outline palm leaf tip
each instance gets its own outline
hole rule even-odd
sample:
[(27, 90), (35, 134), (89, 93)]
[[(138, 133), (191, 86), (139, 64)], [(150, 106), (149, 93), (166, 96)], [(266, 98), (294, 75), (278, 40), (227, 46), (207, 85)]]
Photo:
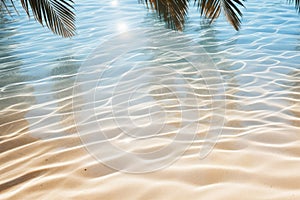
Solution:
[(290, 4), (295, 3), (295, 7), (297, 12), (300, 13), (300, 0), (288, 0), (289, 5)]
[(243, 0), (195, 0), (195, 2), (199, 2), (197, 4), (200, 9), (200, 11), (201, 15), (206, 17), (207, 18), (211, 19), (210, 23), (220, 16), (221, 11), (223, 11), (226, 17), (229, 22), (235, 29), (235, 30), (239, 30), (241, 25), (241, 21), (242, 13), (239, 8), (239, 6), (240, 6), (244, 7)]
[(40, 24), (45, 25), (54, 33), (60, 35), (64, 37), (71, 37), (75, 35), (75, 15), (73, 11), (74, 9), (73, 4), (74, 4), (73, 0), (20, 0), (23, 7), (29, 17), (30, 17), (30, 12), (29, 8), (30, 8), (34, 17)]
[(179, 30), (182, 30), (184, 25), (188, 10), (188, 4), (189, 0), (139, 0), (140, 3), (145, 3), (147, 6), (156, 11), (156, 12), (161, 20), (162, 19), (167, 23), (168, 27)]
[[(9, 7), (9, 4), (8, 6), (6, 0), (0, 0), (0, 11), (2, 11), (3, 7), (10, 16), (11, 14)], [(15, 6), (13, 0), (10, 0), (10, 4), (17, 13), (19, 12), (17, 11)]]

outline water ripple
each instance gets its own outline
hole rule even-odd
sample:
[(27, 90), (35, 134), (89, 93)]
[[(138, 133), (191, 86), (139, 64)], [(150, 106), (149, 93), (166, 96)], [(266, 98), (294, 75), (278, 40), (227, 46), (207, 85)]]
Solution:
[[(189, 199), (240, 199), (242, 194), (244, 199), (299, 199), (300, 117), (300, 55), (299, 17), (292, 6), (280, 1), (263, 0), (259, 3), (246, 1), (241, 31), (235, 32), (222, 17), (209, 26), (204, 22), (199, 22), (199, 11), (191, 8), (184, 32), (180, 33), (165, 29), (164, 24), (142, 5), (133, 0), (113, 1), (119, 4), (90, 0), (76, 4), (78, 34), (73, 39), (61, 39), (27, 18), (24, 12), (12, 18), (0, 14), (0, 168), (0, 199)], [(88, 152), (79, 137), (74, 110), (87, 115), (80, 125), (86, 126), (85, 135), (93, 139), (92, 145), (99, 151), (110, 151), (102, 146), (103, 141), (94, 135), (99, 129), (92, 123), (97, 121), (110, 142), (125, 151), (143, 154), (158, 151), (173, 141), (179, 130), (189, 130), (188, 123), (199, 125), (193, 142), (178, 160), (167, 168), (155, 172), (137, 175), (122, 173), (96, 161)], [(100, 82), (94, 77), (104, 69), (92, 67), (90, 71), (80, 71), (81, 65), (94, 49), (126, 28), (130, 30), (138, 27), (146, 29), (154, 45), (144, 45), (124, 55), (115, 55), (114, 62), (106, 61), (107, 69)], [(199, 160), (199, 154), (203, 149), (210, 130), (218, 131), (220, 122), (221, 117), (225, 118), (218, 141), (213, 150), (205, 159)], [(206, 66), (201, 75), (185, 62), (187, 58), (204, 56), (203, 52), (189, 51), (190, 47), (203, 48), (213, 61), (201, 63)], [(90, 106), (85, 96), (95, 91), (94, 109), (85, 109)], [(214, 110), (221, 102), (225, 103), (226, 112), (224, 116)], [(112, 154), (109, 159), (124, 162), (119, 155)], [(223, 83), (217, 82), (212, 74), (219, 73)], [(75, 82), (78, 76), (92, 77), (81, 82)], [(163, 52), (166, 46), (172, 48), (174, 52)], [(224, 87), (224, 94), (217, 93), (220, 86)], [(189, 140), (182, 138), (181, 143), (186, 144)], [(168, 43), (170, 38), (178, 42)], [(112, 95), (118, 83), (117, 93)], [(134, 124), (128, 123), (128, 115)], [(127, 165), (135, 167), (134, 162)], [(161, 49), (154, 47), (161, 44)], [(130, 98), (130, 105), (125, 99)], [(91, 85), (97, 86), (88, 90)]]

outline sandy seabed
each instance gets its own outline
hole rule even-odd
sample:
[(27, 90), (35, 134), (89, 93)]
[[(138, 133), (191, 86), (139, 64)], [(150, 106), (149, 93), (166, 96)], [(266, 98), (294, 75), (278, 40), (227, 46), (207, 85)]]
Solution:
[[(78, 3), (78, 35), (72, 41), (60, 40), (46, 31), (32, 37), (32, 31), (40, 28), (37, 24), (28, 22), (26, 17), (11, 19), (1, 17), (0, 64), (0, 200), (63, 199), (115, 199), (169, 199), (248, 200), (296, 200), (300, 199), (300, 72), (299, 18), (291, 6), (270, 0), (263, 0), (258, 7), (256, 2), (247, 2), (241, 32), (233, 31), (225, 20), (220, 19), (210, 27), (199, 25), (198, 13), (192, 11), (184, 33), (188, 35), (204, 48), (213, 60), (224, 83), (225, 111), (224, 126), (217, 127), (223, 130), (214, 148), (205, 159), (199, 159), (199, 155), (208, 126), (207, 121), (215, 114), (208, 109), (210, 102), (207, 98), (207, 91), (198, 91), (199, 104), (201, 109), (199, 116), (200, 130), (192, 144), (176, 162), (158, 171), (140, 174), (131, 174), (112, 169), (97, 161), (86, 149), (80, 139), (72, 105), (74, 80), (84, 56), (96, 47), (95, 38), (107, 38), (115, 29), (111, 27), (121, 19), (128, 22), (133, 27), (146, 26), (154, 35), (156, 30), (162, 31), (164, 25), (150, 16), (145, 17), (145, 9), (131, 0), (122, 1), (126, 7), (114, 8), (109, 5), (96, 6), (100, 2), (93, 0)], [(164, 109), (167, 113), (166, 123), (175, 130), (181, 128), (182, 114), (175, 96), (162, 88), (157, 88), (156, 92), (152, 93), (152, 103)], [(97, 110), (106, 130), (117, 140), (120, 134), (105, 115), (110, 111), (108, 107), (102, 107), (100, 99), (97, 105), (104, 109)], [(154, 149), (159, 147), (156, 142), (143, 146), (134, 146), (129, 143), (119, 143), (123, 148), (134, 151)], [(146, 106), (138, 99), (143, 99), (143, 93), (131, 97), (139, 103), (135, 109), (139, 111)], [(175, 134), (164, 129), (159, 136), (166, 140), (158, 145), (162, 145)], [(102, 92), (106, 85), (98, 86), (100, 97), (110, 99), (109, 95)], [(145, 110), (135, 115), (137, 120), (145, 121)], [(192, 85), (198, 81), (193, 77), (188, 79)], [(158, 43), (167, 35), (156, 34), (160, 39)], [(175, 77), (171, 74), (165, 78), (168, 81)], [(91, 9), (100, 15), (89, 15)], [(138, 86), (138, 79), (128, 79), (137, 81), (131, 86)], [(153, 126), (165, 121), (157, 120)], [(184, 70), (178, 70), (182, 73), (191, 74)], [(132, 70), (132, 74), (142, 72)], [(81, 90), (83, 95), (87, 90)]]

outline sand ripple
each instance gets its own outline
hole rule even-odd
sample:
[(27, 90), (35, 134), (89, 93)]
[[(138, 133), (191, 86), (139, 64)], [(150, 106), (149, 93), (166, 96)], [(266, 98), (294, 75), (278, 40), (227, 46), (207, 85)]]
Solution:
[[(121, 6), (115, 7), (111, 4), (91, 0), (77, 3), (78, 23), (78, 35), (70, 40), (59, 39), (33, 22), (26, 19), (24, 13), (13, 18), (0, 15), (0, 153), (0, 199), (242, 199), (300, 199), (300, 174), (300, 67), (299, 18), (292, 7), (282, 2), (263, 0), (259, 5), (255, 2), (247, 2), (241, 32), (235, 32), (222, 18), (209, 27), (204, 23), (199, 24), (198, 15), (195, 10), (191, 11), (185, 31), (179, 34), (163, 29), (163, 24), (134, 1), (128, 0), (120, 2)], [(160, 170), (149, 173), (137, 174), (124, 173), (108, 167), (93, 157), (86, 147), (94, 144), (96, 150), (109, 156), (109, 161), (120, 161), (123, 155), (115, 154), (100, 144), (107, 140), (124, 151), (142, 154), (158, 151), (172, 142), (181, 130), (194, 135), (193, 142), (183, 136), (178, 144), (188, 145), (183, 154)], [(146, 30), (152, 44), (146, 43), (120, 56), (104, 49), (101, 56), (107, 52), (107, 58), (118, 58), (111, 62), (104, 63), (109, 66), (99, 81), (99, 73), (103, 72), (103, 68), (81, 68), (87, 57), (101, 44), (126, 29), (130, 30), (139, 27)], [(186, 59), (209, 54), (211, 60), (201, 62), (205, 66), (199, 75)], [(207, 138), (218, 142), (205, 160), (198, 157), (207, 142)], [(99, 123), (101, 131), (106, 133), (106, 140), (98, 136), (99, 127), (93, 125)], [(138, 162), (128, 162), (128, 169), (136, 169)], [(173, 157), (179, 149), (174, 148), (165, 158)], [(191, 47), (204, 49), (207, 53), (188, 50)], [(218, 138), (208, 134), (210, 130), (215, 133), (222, 131)], [(92, 108), (88, 98), (92, 93), (94, 97)], [(171, 53), (164, 51), (166, 47), (173, 49)], [(154, 157), (147, 157), (150, 164)], [(37, 28), (39, 33), (32, 34)], [(121, 47), (116, 45), (115, 52)], [(81, 136), (88, 136), (86, 141)]]

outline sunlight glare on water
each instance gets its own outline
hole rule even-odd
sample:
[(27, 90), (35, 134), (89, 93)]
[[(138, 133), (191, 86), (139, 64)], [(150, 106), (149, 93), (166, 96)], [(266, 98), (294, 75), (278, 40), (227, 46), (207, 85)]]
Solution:
[[(283, 1), (245, 1), (241, 30), (237, 32), (222, 17), (209, 26), (199, 18), (199, 10), (191, 7), (183, 33), (170, 30), (149, 10), (135, 0), (102, 2), (94, 0), (76, 1), (77, 34), (74, 38), (64, 39), (56, 36), (27, 17), (18, 4), (21, 16), (0, 14), (0, 199), (181, 199), (242, 199), (300, 199), (300, 66), (300, 19), (293, 6)], [(200, 159), (199, 155), (207, 144), (214, 148)], [(136, 172), (152, 172), (131, 175), (132, 169)], [(90, 58), (94, 62), (85, 65)], [(98, 159), (97, 155), (105, 156)]]

